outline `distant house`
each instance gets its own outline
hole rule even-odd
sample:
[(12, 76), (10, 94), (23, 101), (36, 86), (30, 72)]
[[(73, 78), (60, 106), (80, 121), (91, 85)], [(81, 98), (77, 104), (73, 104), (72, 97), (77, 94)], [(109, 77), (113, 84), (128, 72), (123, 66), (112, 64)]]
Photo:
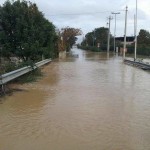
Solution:
[[(133, 36), (130, 36), (126, 37), (126, 44), (129, 45), (133, 44), (134, 42), (135, 37)], [(121, 42), (121, 44), (124, 44), (124, 37), (116, 37), (116, 39), (115, 37), (116, 41)]]
[[(134, 43), (135, 37), (133, 36), (129, 36), (127, 37), (126, 38), (126, 45), (130, 45)], [(116, 37), (116, 39), (115, 37), (116, 41), (120, 42), (123, 46), (124, 42), (124, 37)], [(120, 54), (123, 54), (124, 48), (122, 47), (119, 48)], [(126, 48), (125, 51), (126, 52), (129, 50)]]

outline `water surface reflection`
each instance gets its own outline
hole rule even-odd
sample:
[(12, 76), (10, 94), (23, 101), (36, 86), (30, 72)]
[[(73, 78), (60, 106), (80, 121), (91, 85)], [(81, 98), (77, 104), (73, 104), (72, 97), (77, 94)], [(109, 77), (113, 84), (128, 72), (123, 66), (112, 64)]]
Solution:
[(20, 88), (26, 90), (24, 91), (15, 93), (11, 96), (7, 96), (2, 104), (0, 104), (0, 150), (21, 150), (50, 150), (48, 149), (57, 150), (107, 150), (150, 150), (150, 144), (150, 94), (150, 73), (144, 71), (130, 66), (124, 65), (121, 58), (112, 54), (108, 55), (105, 53), (95, 53), (82, 51), (77, 49), (73, 49), (73, 52), (79, 55), (79, 57), (68, 57), (65, 59), (53, 62), (44, 68), (45, 75), (42, 79), (35, 83), (20, 86)]

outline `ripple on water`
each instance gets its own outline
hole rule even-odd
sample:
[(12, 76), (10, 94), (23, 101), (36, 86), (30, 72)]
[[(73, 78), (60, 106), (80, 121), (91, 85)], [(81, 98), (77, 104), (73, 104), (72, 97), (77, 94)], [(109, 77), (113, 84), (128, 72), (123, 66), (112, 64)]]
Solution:
[(116, 56), (110, 55), (109, 57), (104, 53), (97, 53), (87, 52), (76, 49), (73, 50), (80, 55), (78, 58), (71, 58), (53, 62), (44, 68), (44, 77), (37, 82), (23, 85), (19, 87), (22, 91), (14, 93), (12, 96), (6, 96), (4, 103), (0, 105), (0, 149), (7, 150), (9, 149), (14, 150), (40, 150), (42, 149), (47, 150), (51, 149), (56, 150), (70, 150), (74, 149), (83, 150), (117, 149), (126, 150), (149, 150), (150, 146), (149, 138), (150, 140), (150, 103), (149, 99), (150, 95), (150, 82), (149, 73), (139, 69), (129, 66), (123, 64), (121, 58)]

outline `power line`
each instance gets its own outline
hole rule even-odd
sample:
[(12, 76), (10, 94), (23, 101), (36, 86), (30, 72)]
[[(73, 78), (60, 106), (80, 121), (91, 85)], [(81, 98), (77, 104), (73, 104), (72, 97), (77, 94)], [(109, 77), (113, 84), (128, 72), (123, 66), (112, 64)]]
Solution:
[[(48, 15), (48, 14), (44, 16), (67, 16), (68, 15), (69, 16), (82, 15), (87, 15), (96, 14), (109, 13), (113, 11), (102, 11), (100, 12), (90, 12), (80, 13), (76, 13), (72, 14), (70, 13), (66, 14), (68, 13), (64, 14), (63, 13), (61, 14), (52, 14), (50, 15), (51, 14)], [(120, 11), (126, 11), (124, 10), (117, 10)]]

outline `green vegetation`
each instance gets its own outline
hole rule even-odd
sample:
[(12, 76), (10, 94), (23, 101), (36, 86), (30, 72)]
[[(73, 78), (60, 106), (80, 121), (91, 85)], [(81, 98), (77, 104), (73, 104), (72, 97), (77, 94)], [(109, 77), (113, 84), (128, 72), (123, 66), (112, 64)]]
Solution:
[[(144, 45), (138, 45), (137, 50), (137, 54), (139, 55), (143, 55), (150, 56), (150, 46)], [(129, 45), (127, 46), (128, 52), (129, 54), (133, 54), (134, 52), (134, 45)]]
[[(0, 7), (0, 75), (17, 69), (21, 68), (25, 66), (30, 66), (32, 67), (36, 64), (34, 63), (39, 61), (43, 58), (54, 58), (58, 57), (58, 36), (54, 25), (44, 17), (43, 13), (39, 11), (37, 5), (34, 3), (28, 2), (24, 0), (23, 1), (17, 0), (15, 1), (7, 1), (1, 6)], [(17, 79), (16, 81), (20, 83), (35, 81), (37, 77), (41, 76), (41, 72), (40, 69), (36, 69), (31, 72)], [(0, 89), (0, 93), (2, 93), (3, 89)]]
[(76, 43), (77, 39), (76, 35), (77, 36), (81, 35), (82, 31), (79, 29), (75, 28), (65, 27), (66, 28), (62, 28), (59, 34), (60, 34), (59, 37), (60, 37), (59, 44), (59, 51), (65, 51), (63, 50), (69, 51), (70, 51), (70, 50), (75, 43)]
[[(102, 27), (94, 29), (92, 32), (90, 32), (85, 35), (85, 39), (82, 41), (80, 49), (81, 48), (87, 50), (97, 51), (101, 50), (106, 51), (107, 49), (107, 42), (108, 32), (108, 28)], [(110, 37), (110, 45), (111, 45), (110, 48), (110, 50), (113, 50), (113, 42), (113, 38), (111, 34)], [(100, 46), (98, 49), (98, 45)]]
[(22, 1), (18, 0), (14, 1), (7, 0), (0, 8), (0, 56), (7, 61), (4, 61), (5, 67), (2, 66), (1, 68), (5, 68), (3, 72), (7, 72), (19, 67), (15, 64), (11, 63), (12, 62), (11, 58), (14, 58), (18, 60), (18, 62), (27, 62), (31, 61), (35, 63), (39, 61), (43, 58), (55, 58), (59, 56), (59, 51), (63, 51), (65, 50), (69, 51), (75, 43), (77, 39), (76, 35), (77, 36), (81, 34), (81, 30), (73, 28), (67, 27), (57, 31), (53, 23), (49, 21), (44, 17), (43, 13), (39, 11), (37, 5), (34, 3), (28, 2), (24, 0)]
[[(107, 49), (107, 44), (108, 28), (102, 27), (94, 29), (92, 32), (90, 32), (85, 35), (85, 39), (82, 41), (81, 45), (78, 45), (78, 47), (85, 50), (98, 51), (106, 51)], [(137, 54), (140, 55), (145, 55), (150, 56), (150, 33), (147, 31), (143, 29), (141, 29), (137, 38), (138, 42), (137, 49)], [(134, 43), (130, 45), (127, 45), (128, 53), (133, 54), (134, 52)], [(114, 36), (110, 35), (110, 49), (112, 52), (113, 48), (113, 37)], [(123, 47), (123, 45), (119, 42), (116, 41), (116, 47)], [(98, 42), (100, 47), (98, 49)]]
[[(7, 0), (0, 8), (0, 75), (4, 74), (23, 67), (28, 66), (34, 67), (35, 63), (39, 61), (44, 58), (57, 58), (59, 54), (59, 51), (65, 51), (65, 50), (69, 51), (75, 43), (78, 38), (75, 36), (81, 35), (81, 31), (82, 30), (68, 27), (61, 29), (61, 31), (57, 30), (53, 23), (45, 18), (42, 12), (40, 12), (36, 4), (29, 1), (23, 0), (24, 1), (16, 0), (17, 1), (11, 0)], [(35, 81), (39, 76), (40, 78), (42, 74), (39, 68), (38, 68), (16, 79), (15, 82), (23, 83)], [(0, 86), (0, 95), (3, 91), (2, 86)]]
[(43, 76), (43, 75), (40, 69), (38, 68), (34, 70), (33, 71), (26, 74), (16, 79), (14, 79), (16, 80), (12, 82), (14, 82), (21, 83), (19, 84), (34, 82), (38, 80), (39, 78)]
[[(137, 54), (140, 55), (145, 55), (150, 56), (150, 33), (147, 31), (143, 29), (141, 29), (137, 38)], [(134, 43), (131, 45), (129, 45), (127, 46), (128, 52), (129, 53), (131, 54), (134, 53)]]
[(45, 18), (43, 14), (39, 11), (37, 6), (33, 3), (25, 1), (21, 1), (17, 0), (18, 1), (6, 1), (3, 6), (0, 7), (0, 29), (1, 27), (0, 35), (1, 55), (8, 58), (9, 59), (13, 56), (23, 60), (24, 61), (31, 60), (35, 61), (40, 60), (42, 55), (47, 58), (48, 57), (56, 57), (57, 55), (57, 51), (55, 47), (56, 41), (57, 43), (57, 38), (55, 30), (55, 26)]
[(141, 29), (139, 33), (138, 37), (137, 41), (138, 39), (138, 46), (137, 53), (140, 55), (146, 55), (150, 56), (150, 33), (147, 31), (143, 29)]
[(0, 68), (0, 74), (4, 74), (18, 69), (23, 67), (30, 66), (33, 68), (35, 65), (35, 63), (31, 60), (27, 60), (29, 61), (18, 63), (17, 65), (15, 62), (11, 62), (9, 61), (4, 63), (6, 64), (1, 65)]
[[(2, 58), (0, 64), (0, 74), (3, 74), (20, 68), (26, 66), (30, 65), (31, 67), (34, 66), (35, 62), (39, 61), (43, 58), (54, 58), (58, 57), (58, 36), (55, 30), (55, 26), (44, 17), (43, 13), (38, 10), (38, 8), (35, 3), (24, 1), (16, 0), (18, 1), (7, 1), (1, 6), (0, 7), (0, 57)], [(15, 61), (12, 60), (15, 59)]]

